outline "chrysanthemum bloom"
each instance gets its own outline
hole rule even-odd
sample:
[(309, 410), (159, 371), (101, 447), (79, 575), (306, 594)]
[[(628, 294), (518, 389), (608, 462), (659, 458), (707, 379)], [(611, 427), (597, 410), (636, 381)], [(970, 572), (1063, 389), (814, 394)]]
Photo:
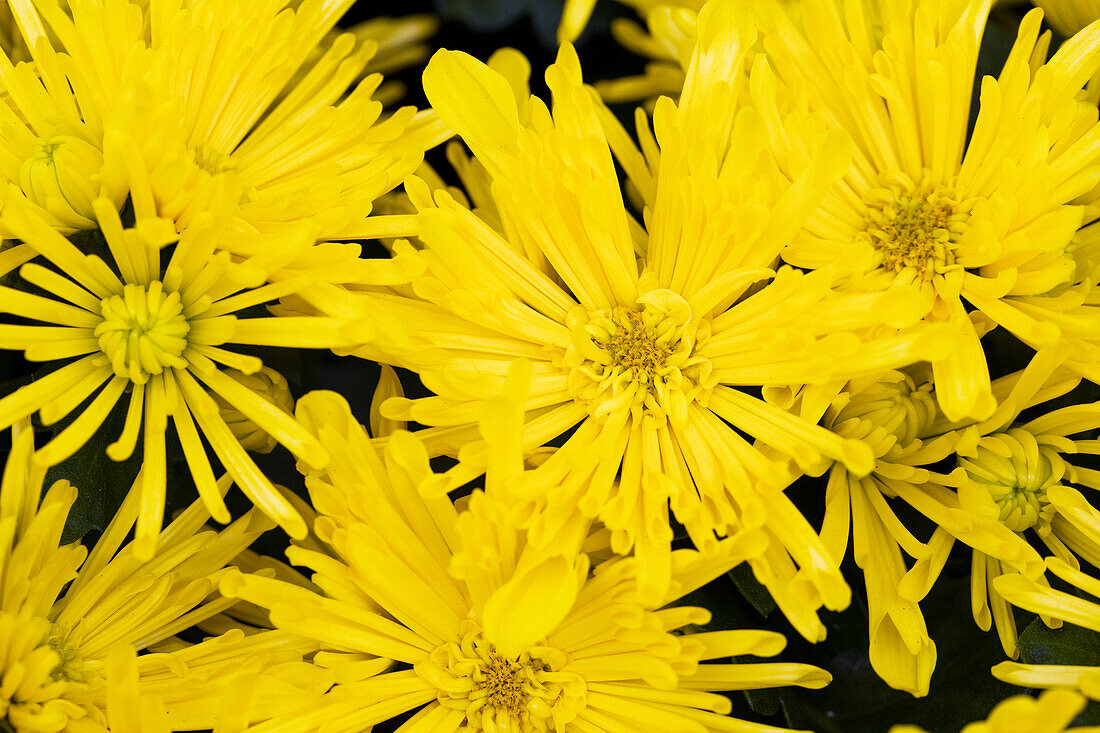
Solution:
[[(46, 38), (36, 44), (32, 39), (45, 33), (30, 3), (4, 2), (7, 11), (13, 15), (13, 28), (23, 36), (12, 46), (14, 59), (0, 48), (0, 84), (5, 92), (0, 98), (0, 115), (5, 121), (0, 127), (0, 183), (17, 185), (28, 200), (41, 208), (41, 215), (57, 230), (67, 232), (95, 227), (92, 203), (98, 197), (107, 197), (118, 207), (125, 201), (125, 181), (104, 171), (103, 148), (104, 122), (110, 99), (114, 98), (118, 80), (98, 63), (100, 53), (86, 49), (74, 57), (54, 50)], [(30, 46), (30, 59), (22, 61)]]
[[(134, 692), (112, 684), (112, 655), (119, 645), (135, 650), (151, 648), (234, 603), (212, 593), (229, 562), (272, 524), (254, 510), (218, 533), (203, 528), (209, 516), (199, 501), (187, 508), (155, 540), (160, 551), (153, 561), (142, 561), (125, 541), (140, 507), (140, 478), (91, 551), (77, 542), (58, 546), (76, 491), (67, 481), (57, 481), (42, 495), (42, 469), (31, 461), (33, 435), (26, 423), (13, 432), (13, 447), (0, 484), (0, 722), (22, 732), (46, 733), (103, 731), (108, 717), (114, 720), (113, 699)], [(186, 693), (203, 697), (205, 714), (191, 720), (208, 729), (216, 718), (208, 701), (220, 684), (233, 678), (233, 667), (218, 656), (221, 649), (240, 643), (230, 638), (192, 646), (181, 652), (147, 654), (136, 663), (143, 685), (147, 676), (156, 695), (156, 680), (163, 675), (175, 679), (175, 701), (160, 695), (165, 704), (195, 705)], [(317, 674), (301, 662), (301, 654), (314, 648), (307, 640), (294, 640), (284, 633), (281, 647), (273, 646), (265, 656), (274, 663), (287, 662), (286, 653), (295, 654), (300, 666), (273, 674), (272, 690), (296, 690), (295, 676), (309, 679)], [(263, 655), (239, 655), (236, 659), (260, 666)], [(265, 698), (256, 705), (280, 705), (278, 698)], [(219, 670), (221, 679), (210, 682), (213, 670)], [(223, 480), (218, 489), (223, 494), (230, 482)], [(191, 667), (207, 674), (190, 674)]]
[[(1068, 691), (1049, 691), (1036, 698), (1026, 695), (1019, 695), (1008, 698), (997, 705), (987, 720), (969, 724), (960, 733), (1016, 733), (1023, 730), (1032, 733), (1091, 733), (1097, 729), (1093, 727), (1068, 727), (1086, 705), (1086, 699), (1079, 695)], [(889, 733), (926, 733), (919, 726), (899, 725), (891, 728)]]
[[(246, 389), (264, 397), (276, 408), (289, 415), (293, 413), (293, 398), (285, 377), (269, 367), (263, 367), (257, 372), (248, 374), (232, 369), (226, 369), (224, 373), (242, 384)], [(247, 416), (223, 398), (215, 394), (213, 396), (219, 408), (221, 417), (244, 448), (249, 451), (260, 453), (269, 453), (277, 446), (277, 441)]]
[(974, 72), (982, 32), (991, 1), (882, 3), (879, 24), (860, 13), (856, 4), (816, 0), (801, 3), (801, 23), (793, 19), (779, 0), (764, 0), (767, 60), (753, 98), (769, 121), (767, 131), (776, 158), (787, 172), (797, 172), (823, 130), (841, 127), (855, 142), (853, 165), (797, 239), (782, 254), (787, 262), (807, 269), (836, 265), (849, 271), (848, 288), (858, 292), (885, 292), (902, 288), (920, 291), (927, 320), (954, 323), (959, 335), (945, 356), (932, 361), (938, 399), (948, 419), (986, 419), (994, 408), (985, 356), (966, 304), (1037, 348), (1053, 342), (1073, 323), (1058, 317), (1071, 304), (1051, 299), (1041, 311), (1019, 302), (1075, 280), (1075, 261), (1067, 247), (1086, 214), (1080, 198), (1096, 185), (1100, 161), (1094, 142), (1100, 133), (1096, 107), (1078, 98), (1084, 84), (1100, 66), (1100, 23), (1089, 27), (1063, 45), (1049, 61), (1042, 65), (1041, 11), (1032, 11), (1021, 23), (1018, 38), (999, 78), (982, 80), (979, 113), (970, 139), (966, 139)]
[[(1069, 461), (1073, 455), (1087, 456), (1099, 452), (1097, 441), (1083, 437), (1100, 427), (1100, 408), (1093, 404), (1069, 406), (1048, 412), (1025, 422), (1016, 422), (1021, 410), (1067, 392), (1076, 382), (1059, 369), (1046, 381), (1037, 362), (1047, 358), (1042, 354), (1023, 372), (992, 419), (962, 430), (954, 447), (958, 466), (941, 482), (957, 490), (957, 505), (976, 527), (995, 521), (1023, 538), (1033, 533), (1051, 555), (1068, 566), (1080, 568), (1079, 558), (1094, 565), (1100, 558), (1100, 513), (1078, 489), (1100, 489), (1100, 473)], [(1016, 658), (1016, 628), (1011, 606), (1015, 601), (1001, 593), (997, 578), (1005, 573), (1024, 572), (1030, 582), (1046, 585), (1033, 553), (1021, 556), (1016, 542), (974, 542), (963, 536), (973, 547), (971, 577), (973, 619), (986, 631), (995, 623), (1005, 653)], [(949, 547), (936, 548), (936, 553), (913, 571), (921, 576), (914, 581), (931, 586), (942, 567)]]
[[(841, 463), (834, 463), (829, 470), (822, 540), (838, 562), (845, 556), (850, 538), (856, 563), (863, 573), (867, 597), (870, 661), (877, 674), (893, 687), (921, 696), (927, 694), (937, 655), (918, 604), (928, 592), (956, 538), (985, 551), (1034, 578), (1043, 573), (1042, 557), (996, 517), (977, 516), (966, 509), (954, 489), (955, 480), (935, 470), (935, 465), (952, 456), (966, 433), (945, 420), (936, 405), (930, 370), (926, 364), (872, 378), (851, 381), (830, 403), (814, 408), (823, 398), (810, 388), (794, 398), (789, 409), (812, 417), (814, 410), (826, 409), (822, 424), (842, 437), (865, 440), (875, 453), (875, 468), (869, 475), (857, 476)], [(1035, 382), (1018, 373), (994, 383), (995, 393), (1004, 400), (1024, 400), (1025, 406), (1067, 391), (1080, 380), (1069, 377), (1047, 387), (1037, 396), (1020, 393)], [(917, 538), (891, 505), (903, 501), (935, 523), (937, 530), (925, 542)]]
[[(382, 103), (371, 98), (383, 77), (362, 73), (382, 41), (388, 43), (390, 60), (397, 62), (391, 30), (376, 27), (323, 40), (353, 0), (260, 0), (132, 0), (107, 3), (73, 0), (67, 13), (52, 2), (12, 3), (34, 56), (35, 66), (0, 64), (0, 77), (14, 100), (1, 142), (8, 153), (0, 176), (21, 186), (28, 197), (52, 214), (51, 225), (68, 229), (94, 227), (92, 203), (104, 188), (118, 205), (125, 193), (116, 183), (136, 168), (145, 169), (161, 212), (184, 227), (216, 196), (231, 197), (239, 206), (231, 232), (267, 231), (287, 222), (311, 221), (316, 239), (357, 236), (373, 200), (395, 186), (418, 165), (424, 151), (445, 135), (430, 113), (404, 107), (382, 120)], [(425, 27), (422, 18), (399, 28), (411, 49)], [(231, 186), (213, 181), (228, 172)], [(224, 243), (245, 246), (234, 237)]]
[[(1100, 633), (1100, 604), (1075, 594), (1067, 593), (1014, 574), (999, 575), (993, 582), (993, 586), (1010, 603), (1048, 618), (1064, 621)], [(1085, 665), (1022, 664), (1015, 662), (1003, 662), (991, 668), (994, 676), (1009, 683), (1026, 687), (1053, 689), (1074, 689), (1094, 700), (1100, 700), (1100, 667)], [(1057, 557), (1047, 558), (1047, 567), (1056, 576), (1077, 589), (1095, 597), (1100, 597), (1100, 582), (1090, 573), (1082, 572), (1075, 561), (1072, 565)], [(1095, 566), (1099, 558), (1094, 556), (1088, 559)]]
[[(234, 315), (307, 286), (313, 281), (302, 276), (265, 284), (266, 273), (279, 265), (281, 253), (313, 246), (312, 231), (305, 225), (285, 229), (279, 234), (254, 235), (258, 255), (240, 263), (215, 249), (228, 223), (228, 205), (209, 212), (177, 237), (171, 223), (154, 218), (147, 192), (134, 188), (136, 227), (125, 230), (111, 200), (96, 199), (95, 214), (106, 241), (104, 259), (79, 251), (19, 196), (8, 196), (0, 225), (18, 235), (24, 243), (4, 253), (10, 266), (40, 255), (18, 269), (23, 281), (40, 289), (41, 295), (8, 286), (0, 286), (0, 310), (17, 317), (0, 324), (0, 348), (21, 351), (28, 360), (63, 363), (50, 374), (0, 399), (0, 427), (36, 413), (48, 425), (74, 412), (88, 397), (95, 397), (55, 438), (36, 452), (35, 460), (48, 467), (74, 454), (99, 428), (120, 399), (127, 404), (124, 429), (106, 451), (113, 460), (129, 458), (142, 436), (144, 480), (136, 552), (148, 558), (162, 523), (166, 482), (165, 435), (171, 418), (198, 491), (214, 518), (223, 523), (230, 517), (215, 487), (214, 474), (200, 433), (246, 495), (293, 536), (304, 536), (304, 522), (265, 477), (228, 426), (212, 393), (308, 463), (319, 467), (328, 460), (324, 449), (284, 410), (221, 369), (226, 367), (248, 375), (261, 371), (259, 358), (223, 348), (227, 345), (262, 345), (293, 348), (328, 348), (360, 342), (361, 334), (345, 332), (345, 321), (323, 317), (280, 318)], [(172, 242), (170, 255), (160, 249)]]
[(225, 575), (221, 591), (270, 609), (274, 626), (318, 641), (326, 649), (314, 657), (340, 680), (323, 703), (250, 729), (250, 733), (362, 729), (419, 707), (407, 726), (439, 733), (486, 731), (586, 733), (742, 730), (756, 726), (728, 718), (729, 699), (712, 691), (795, 685), (816, 688), (828, 683), (830, 675), (814, 666), (784, 663), (744, 664), (708, 663), (732, 655), (772, 656), (785, 645), (779, 633), (745, 630), (689, 633), (685, 626), (706, 624), (711, 614), (701, 608), (667, 605), (761, 549), (763, 536), (752, 529), (721, 542), (709, 557), (687, 549), (672, 554), (672, 588), (661, 602), (651, 605), (638, 600), (635, 584), (637, 560), (617, 557), (590, 569), (587, 556), (563, 547), (563, 554), (530, 553), (524, 532), (516, 529), (499, 494), (524, 478), (522, 449), (515, 439), (523, 416), (519, 404), (497, 396), (481, 421), (494, 459), (486, 477), (486, 493), (475, 491), (461, 515), (446, 496), (419, 490), (434, 479), (425, 449), (412, 434), (400, 430), (387, 438), (384, 455), (379, 454), (343, 399), (334, 393), (314, 392), (298, 401), (297, 415), (331, 450), (334, 459), (325, 470), (307, 475), (307, 486), (317, 510), (316, 537), (287, 551), (292, 563), (312, 569), (324, 596), (289, 583), (238, 573)]
[[(657, 141), (643, 128), (644, 156), (585, 85), (572, 47), (566, 45), (546, 75), (554, 97), (553, 113), (527, 92), (520, 66), (511, 58), (494, 57), (499, 72), (459, 52), (439, 52), (428, 66), (423, 84), (435, 109), (472, 149), (475, 159), (464, 163), (475, 211), (412, 178), (407, 187), (416, 207), (422, 252), (398, 251), (424, 264), (411, 289), (359, 295), (364, 314), (383, 312), (410, 337), (407, 349), (373, 344), (355, 353), (413, 369), (439, 397), (383, 404), (385, 417), (439, 427), (424, 437), (431, 453), (453, 453), (470, 441), (452, 481), (462, 483), (483, 470), (487, 456), (477, 442), (476, 420), (515, 359), (530, 359), (535, 373), (521, 441), (528, 452), (564, 437), (523, 498), (535, 544), (550, 546), (569, 523), (596, 516), (613, 532), (616, 553), (635, 552), (645, 598), (663, 599), (670, 575), (669, 503), (699, 549), (746, 526), (765, 526), (774, 543), (753, 569), (787, 608), (845, 607), (849, 590), (814, 531), (781, 491), (792, 476), (784, 464), (791, 455), (801, 465), (816, 465), (823, 455), (864, 474), (874, 465), (870, 449), (860, 440), (844, 439), (765, 403), (750, 391), (764, 385), (842, 380), (938, 355), (945, 341), (929, 330), (871, 338), (866, 331), (883, 320), (897, 327), (918, 316), (920, 304), (893, 293), (834, 297), (830, 274), (771, 269), (779, 250), (816, 206), (821, 192), (847, 165), (845, 142), (837, 138), (817, 152), (809, 171), (793, 183), (781, 175), (762, 147), (762, 120), (729, 92), (743, 74), (742, 55), (754, 40), (753, 20), (734, 4), (719, 1), (702, 14), (700, 43), (678, 106), (665, 97), (656, 112)], [(624, 207), (610, 145), (645, 201), (644, 227)], [(744, 439), (740, 429), (782, 452), (780, 462), (767, 460)]]
[[(1073, 255), (1077, 262), (1077, 271), (1082, 273), (1077, 282), (1056, 289), (1045, 295), (1018, 299), (1018, 306), (1030, 313), (1043, 313), (1058, 309), (1063, 312), (1056, 322), (1071, 336), (1064, 341), (1071, 347), (1065, 362), (1066, 366), (1096, 384), (1100, 384), (1100, 279), (1100, 220), (1078, 230), (1073, 241)], [(1093, 205), (1100, 208), (1100, 182), (1094, 192), (1097, 197)]]

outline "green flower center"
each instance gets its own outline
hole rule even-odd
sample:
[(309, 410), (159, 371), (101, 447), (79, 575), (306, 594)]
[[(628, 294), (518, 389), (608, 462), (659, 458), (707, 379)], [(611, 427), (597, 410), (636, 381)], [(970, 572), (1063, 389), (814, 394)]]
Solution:
[(223, 154), (206, 144), (200, 144), (193, 149), (193, 153), (194, 161), (197, 166), (211, 175), (215, 175), (231, 169), (235, 167), (235, 162), (230, 155)]
[(63, 680), (79, 682), (87, 681), (83, 668), (83, 664), (77, 647), (69, 644), (67, 640), (67, 633), (62, 629), (53, 625), (47, 640), (47, 644), (58, 656), (59, 660), (58, 665), (51, 671), (51, 679), (56, 680)]
[(165, 293), (161, 282), (155, 281), (146, 287), (134, 284), (125, 285), (122, 293), (102, 300), (101, 309), (103, 320), (94, 331), (102, 351), (118, 376), (143, 384), (153, 375), (160, 374), (167, 368), (186, 368), (188, 364), (182, 355), (187, 347), (187, 337), (190, 327), (184, 315), (180, 296), (177, 292)]
[(1017, 427), (984, 437), (979, 442), (974, 456), (959, 459), (959, 464), (974, 483), (985, 489), (1000, 508), (1000, 521), (1014, 531), (1021, 532), (1032, 527), (1046, 527), (1053, 517), (1054, 508), (1047, 499), (1047, 490), (1059, 484), (1066, 470), (1065, 462), (1052, 447), (1040, 444), (1032, 433)]
[(893, 372), (891, 378), (881, 380), (863, 390), (853, 394), (851, 399), (838, 413), (831, 423), (834, 428), (847, 424), (841, 431), (846, 437), (864, 438), (869, 430), (880, 428), (896, 437), (898, 446), (905, 447), (924, 437), (938, 415), (938, 410), (930, 374), (912, 374), (908, 372)]
[(103, 164), (102, 155), (98, 148), (78, 136), (67, 134), (55, 134), (37, 140), (32, 151), (19, 167), (19, 185), (28, 198), (57, 218), (64, 227), (86, 228), (94, 222), (94, 206), (95, 190), (88, 182), (98, 179)]

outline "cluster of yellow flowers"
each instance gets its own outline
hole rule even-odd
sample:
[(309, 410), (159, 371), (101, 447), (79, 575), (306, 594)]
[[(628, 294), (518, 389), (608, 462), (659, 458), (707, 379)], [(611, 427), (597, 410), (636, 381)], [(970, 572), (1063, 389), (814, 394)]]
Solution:
[[(955, 550), (969, 549), (973, 620), (1018, 659), (1015, 608), (1099, 631), (1100, 539), (1099, 404), (1075, 398), (1100, 379), (1100, 1), (1046, 0), (1024, 17), (1000, 75), (973, 82), (991, 0), (627, 0), (647, 25), (623, 21), (612, 30), (625, 48), (651, 58), (643, 75), (587, 86), (573, 45), (596, 0), (567, 0), (546, 102), (529, 92), (530, 64), (519, 51), (502, 48), (485, 61), (444, 49), (428, 59), (421, 78), (430, 109), (394, 106), (401, 93), (380, 72), (424, 62), (435, 21), (418, 15), (335, 29), (352, 0), (6, 0), (0, 23), (0, 349), (44, 368), (0, 397), (0, 427), (12, 438), (0, 488), (0, 730), (28, 732), (356, 733), (396, 718), (399, 733), (760, 733), (785, 729), (731, 718), (730, 691), (829, 684), (830, 672), (805, 663), (742, 661), (779, 654), (787, 640), (774, 630), (704, 630), (712, 614), (681, 599), (744, 563), (806, 641), (824, 641), (822, 614), (866, 598), (869, 662), (888, 686), (926, 696), (938, 656), (920, 607)], [(1002, 663), (991, 674), (1045, 694), (1008, 700), (967, 732), (1065, 731), (1089, 698), (1100, 701), (1100, 668)], [(141, 466), (118, 512), (94, 541), (62, 539), (76, 493), (106, 490), (46, 477), (111, 431), (107, 458)], [(383, 364), (368, 415), (357, 415), (337, 391), (295, 395), (286, 378), (260, 360), (274, 349), (319, 349)], [(1031, 358), (1015, 373), (990, 375), (986, 334), (1003, 331)], [(252, 455), (282, 446), (296, 458), (301, 486), (275, 484)], [(786, 490), (803, 476), (816, 477), (825, 519), (815, 527)], [(285, 562), (249, 548), (276, 527), (290, 537)], [(183, 480), (196, 501), (166, 519), (168, 485)], [(449, 183), (424, 157), (449, 139)], [(629, 131), (607, 104), (642, 102)], [(407, 399), (395, 368), (422, 385), (432, 395)], [(363, 240), (384, 242), (386, 256), (363, 256)], [(231, 513), (233, 485), (254, 508)], [(189, 475), (172, 477), (173, 451)]]

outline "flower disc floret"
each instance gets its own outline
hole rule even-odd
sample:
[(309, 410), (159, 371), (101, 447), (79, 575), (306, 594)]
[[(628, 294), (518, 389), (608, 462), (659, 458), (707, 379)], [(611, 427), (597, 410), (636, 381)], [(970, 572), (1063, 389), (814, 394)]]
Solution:
[(162, 373), (165, 368), (187, 368), (187, 361), (183, 357), (190, 327), (184, 315), (181, 297), (177, 292), (166, 293), (158, 280), (147, 286), (127, 283), (120, 294), (104, 298), (101, 303), (102, 321), (95, 329), (94, 334), (98, 340), (100, 348), (109, 361), (116, 375), (140, 384), (146, 383), (151, 375)]
[[(898, 371), (891, 374), (889, 378), (880, 379), (872, 386), (853, 395), (850, 402), (841, 409), (832, 423), (835, 429), (852, 420), (883, 430), (895, 437), (898, 445), (904, 447), (925, 436), (938, 414), (931, 376)], [(846, 434), (851, 431), (840, 429)]]
[(38, 139), (19, 168), (18, 175), (19, 185), (29, 199), (55, 217), (59, 227), (87, 228), (95, 218), (93, 202), (96, 197), (94, 183), (99, 179), (104, 157), (98, 148), (77, 135), (59, 133)]
[(1049, 446), (1039, 444), (1032, 432), (1018, 428), (1012, 428), (1007, 431), (986, 436), (979, 441), (975, 456), (960, 459), (959, 464), (971, 480), (986, 490), (1001, 510), (1000, 520), (1011, 529), (1018, 532), (1034, 527), (1042, 533), (1049, 531), (1049, 524), (1055, 513), (1055, 508), (1047, 498), (1047, 490), (1059, 484), (1066, 470), (1066, 464), (1056, 450)]
[(236, 162), (231, 155), (222, 152), (208, 144), (200, 143), (193, 148), (192, 152), (195, 165), (209, 174), (214, 175), (227, 171), (232, 170), (236, 167)]
[(883, 186), (867, 190), (864, 199), (868, 209), (865, 230), (861, 237), (866, 239), (881, 257), (880, 268), (900, 273), (910, 267), (921, 280), (928, 281), (937, 273), (941, 273), (955, 263), (955, 247), (965, 229), (966, 215), (962, 213), (955, 193), (947, 186), (932, 183), (928, 176), (917, 185), (902, 173), (894, 177)]
[(70, 642), (67, 630), (56, 624), (52, 624), (45, 644), (55, 652), (58, 658), (57, 664), (51, 672), (51, 678), (55, 680), (66, 680), (76, 682), (86, 682), (89, 676), (77, 645)]
[(589, 312), (579, 308), (569, 315), (573, 341), (566, 350), (565, 361), (570, 370), (569, 385), (576, 399), (586, 403), (593, 417), (605, 416), (627, 405), (636, 418), (644, 414), (656, 417), (661, 422), (697, 399), (705, 403), (705, 395), (717, 383), (710, 377), (712, 370), (709, 360), (693, 355), (695, 350), (710, 334), (709, 322), (692, 319), (689, 305), (683, 298), (669, 290), (655, 290), (643, 295), (635, 307), (620, 306), (612, 309)]
[(500, 654), (492, 643), (485, 638), (479, 625), (471, 619), (464, 622), (461, 640), (441, 645), (424, 661), (414, 667), (420, 677), (437, 688), (439, 703), (445, 707), (466, 712), (464, 733), (508, 730), (517, 733), (541, 733), (553, 729), (553, 720), (568, 722), (584, 707), (585, 686), (582, 678), (576, 674), (559, 671), (569, 662), (569, 656), (560, 650), (545, 646), (532, 647), (513, 659)]
[(5, 662), (0, 668), (0, 721), (6, 721), (18, 730), (57, 730), (72, 716), (78, 716), (82, 713), (78, 706), (62, 697), (70, 688), (67, 672), (69, 668), (53, 641), (49, 620), (0, 610), (0, 651)]

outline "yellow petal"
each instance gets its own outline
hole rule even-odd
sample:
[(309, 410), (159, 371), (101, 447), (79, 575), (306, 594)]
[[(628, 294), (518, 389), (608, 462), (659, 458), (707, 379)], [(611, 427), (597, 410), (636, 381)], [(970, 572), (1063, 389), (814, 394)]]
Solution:
[(561, 622), (572, 608), (578, 592), (577, 572), (564, 556), (556, 556), (545, 560), (526, 572), (515, 576), (492, 595), (485, 604), (483, 623), (484, 633), (502, 655), (512, 658), (548, 636)]
[(518, 151), (516, 139), (520, 126), (515, 98), (511, 86), (505, 78), (468, 54), (456, 51), (442, 50), (434, 55), (427, 65), (423, 77), (423, 86), (428, 99), (443, 121), (453, 128), (481, 157), (479, 150), (494, 154), (513, 154)]

